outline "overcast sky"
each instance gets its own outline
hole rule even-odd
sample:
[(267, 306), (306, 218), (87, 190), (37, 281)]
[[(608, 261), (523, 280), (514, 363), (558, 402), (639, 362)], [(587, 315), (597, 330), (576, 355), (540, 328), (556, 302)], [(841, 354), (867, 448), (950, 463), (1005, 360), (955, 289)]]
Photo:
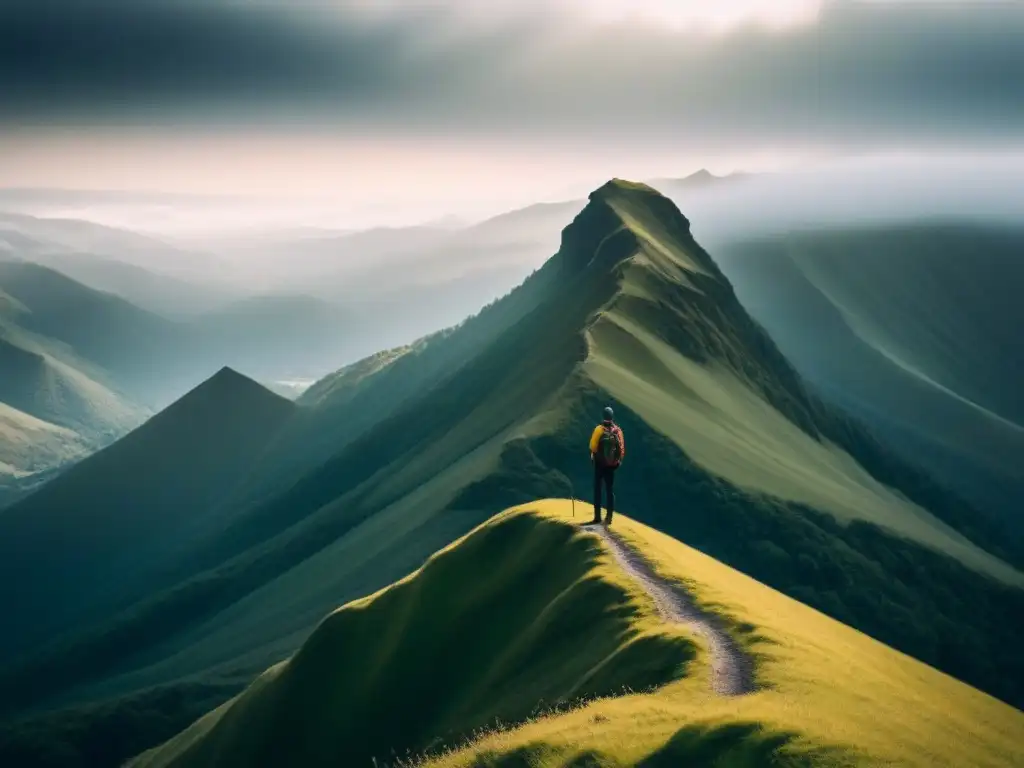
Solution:
[(683, 175), (705, 166), (715, 171), (772, 169), (829, 157), (914, 151), (948, 155), (983, 152), (1021, 154), (1024, 142), (1024, 2), (816, 2), (812, 0), (446, 0), (427, 3), (392, 0), (262, 0), (3, 0), (0, 11), (0, 185), (329, 196), (397, 210), (430, 196), (449, 207), (486, 201), (494, 206), (568, 193), (612, 175), (639, 177)]

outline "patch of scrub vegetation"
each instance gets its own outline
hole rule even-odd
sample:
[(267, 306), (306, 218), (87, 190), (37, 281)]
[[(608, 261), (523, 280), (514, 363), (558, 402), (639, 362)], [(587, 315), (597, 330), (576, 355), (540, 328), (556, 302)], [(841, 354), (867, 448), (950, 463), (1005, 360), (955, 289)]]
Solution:
[(663, 625), (645, 593), (618, 570), (596, 539), (567, 526), (530, 513), (499, 516), (430, 559), (420, 571), (377, 594), (341, 608), (326, 619), (293, 658), (270, 670), (243, 694), (164, 746), (133, 761), (134, 768), (166, 766), (222, 766), (335, 765), (342, 754), (350, 764), (365, 764), (403, 754), (439, 749), (459, 742), (475, 730), (495, 724), (524, 722), (542, 703), (563, 704), (633, 690), (651, 690), (685, 676), (698, 646), (681, 628)]

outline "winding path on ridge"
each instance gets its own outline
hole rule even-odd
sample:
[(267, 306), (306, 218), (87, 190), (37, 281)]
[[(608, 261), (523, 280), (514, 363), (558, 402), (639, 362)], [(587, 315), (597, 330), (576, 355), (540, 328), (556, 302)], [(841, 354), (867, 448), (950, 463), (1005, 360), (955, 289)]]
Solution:
[(742, 650), (717, 617), (700, 609), (690, 595), (682, 589), (674, 586), (657, 575), (649, 563), (623, 543), (617, 535), (603, 525), (592, 525), (585, 528), (600, 538), (626, 573), (641, 585), (653, 599), (662, 618), (669, 622), (684, 624), (704, 639), (708, 646), (711, 658), (713, 688), (716, 693), (725, 696), (743, 695), (755, 691), (753, 659)]

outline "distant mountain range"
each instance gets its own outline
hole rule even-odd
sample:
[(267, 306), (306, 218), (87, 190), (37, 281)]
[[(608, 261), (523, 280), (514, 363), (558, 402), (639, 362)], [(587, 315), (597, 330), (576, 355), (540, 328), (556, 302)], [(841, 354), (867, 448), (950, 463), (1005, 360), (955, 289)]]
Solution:
[(118, 262), (182, 280), (200, 274), (205, 275), (205, 286), (220, 283), (223, 278), (222, 270), (224, 266), (214, 254), (181, 248), (155, 237), (79, 219), (63, 218), (45, 218), (10, 212), (0, 212), (0, 251), (30, 259), (63, 258), (66, 265), (70, 257), (77, 256), (86, 264), (93, 260)]
[(0, 506), (49, 475), (49, 471), (76, 460), (118, 438), (228, 363), (269, 381), (302, 375), (314, 376), (331, 364), (353, 357), (349, 340), (353, 323), (349, 315), (331, 304), (308, 297), (253, 297), (189, 319), (174, 321), (136, 306), (115, 295), (94, 290), (50, 268), (23, 261), (0, 261), (0, 404), (5, 405), (0, 442)]
[[(114, 445), (92, 456), (0, 514), (0, 592), (9, 628), (0, 639), (0, 709), (11, 722), (0, 731), (0, 760), (62, 750), (68, 765), (114, 765), (164, 741), (301, 648), (292, 663), (269, 670), (244, 696), (136, 765), (281, 764), (282, 718), (310, 716), (311, 730), (294, 732), (306, 749), (326, 749), (301, 762), (328, 765), (342, 759), (321, 717), (371, 705), (357, 686), (318, 687), (329, 676), (321, 655), (331, 649), (339, 669), (358, 669), (336, 632), (315, 629), (326, 613), (408, 576), (431, 556), (507, 507), (549, 497), (587, 497), (591, 471), (584, 445), (605, 404), (613, 404), (630, 446), (617, 483), (619, 509), (662, 534), (637, 532), (649, 557), (670, 568), (668, 534), (716, 559), (707, 599), (737, 605), (736, 631), (763, 637), (767, 659), (797, 647), (803, 659), (842, 655), (866, 665), (860, 677), (823, 680), (853, 703), (859, 681), (883, 668), (914, 680), (884, 695), (883, 711), (906, 711), (905, 691), (948, 691), (940, 722), (1020, 724), (1016, 713), (935, 673), (830, 622), (812, 608), (1016, 706), (1024, 705), (1023, 669), (1011, 616), (1024, 614), (1024, 557), (1007, 524), (984, 513), (889, 449), (873, 434), (818, 395), (744, 306), (722, 267), (694, 239), (688, 221), (673, 202), (646, 185), (615, 180), (597, 189), (562, 232), (558, 251), (512, 291), (456, 326), (360, 360), (317, 382), (294, 405), (232, 371), (222, 371)], [(443, 630), (493, 626), (483, 603), (544, 588), (516, 565), (539, 541), (541, 521), (516, 534), (495, 525), (493, 549), (471, 566), (474, 537), (456, 547), (463, 555), (430, 559), (430, 574), (461, 561), (447, 575), (400, 582), (433, 607), (454, 602)], [(434, 690), (437, 707), (452, 713), (450, 731), (430, 734), (427, 719), (394, 731), (396, 748), (454, 747), (479, 708), (455, 697), (463, 686), (429, 687), (438, 636), (417, 630), (422, 666), (408, 666), (404, 631), (424, 620), (379, 596), (342, 611), (342, 624), (381, 652), (382, 663), (407, 664), (409, 694)], [(474, 670), (473, 651), (512, 654), (532, 631), (510, 607), (501, 642), (449, 647)], [(522, 677), (507, 680), (513, 718), (523, 718), (551, 700)], [(594, 562), (584, 541), (565, 551), (565, 567), (583, 579)], [(850, 734), (877, 760), (887, 754), (856, 714)], [(793, 683), (788, 701), (803, 712), (822, 703), (803, 683)], [(729, 709), (720, 715), (734, 728), (738, 717), (767, 717), (757, 709)], [(363, 757), (377, 753), (376, 733), (359, 726)], [(624, 684), (641, 685), (617, 659), (606, 668)], [(253, 734), (252, 740), (233, 738), (231, 722)], [(499, 591), (481, 595), (486, 573)], [(346, 624), (360, 610), (370, 624)]]

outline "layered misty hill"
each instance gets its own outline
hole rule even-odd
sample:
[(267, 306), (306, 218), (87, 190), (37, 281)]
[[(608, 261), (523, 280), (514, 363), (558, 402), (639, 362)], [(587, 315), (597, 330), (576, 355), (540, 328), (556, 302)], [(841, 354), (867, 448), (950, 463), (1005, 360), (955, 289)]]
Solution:
[(1024, 357), (1019, 338), (1024, 316), (1018, 293), (1024, 281), (1024, 230), (983, 222), (925, 222), (913, 224), (793, 232), (787, 235), (732, 243), (722, 248), (723, 262), (746, 306), (765, 324), (787, 355), (822, 393), (863, 419), (906, 457), (923, 465), (969, 499), (1014, 524), (1021, 536), (1019, 512), (1024, 501)]
[(155, 237), (79, 219), (41, 217), (11, 212), (0, 212), (0, 260), (16, 260), (27, 261), (51, 268), (95, 290), (115, 294), (136, 305), (172, 318), (185, 317), (219, 308), (233, 299), (240, 298), (227, 279), (225, 265), (215, 255), (201, 250), (178, 247)]
[[(160, 360), (144, 359), (145, 364), (167, 376), (169, 362), (182, 369), (190, 363), (202, 373), (189, 379), (188, 386), (176, 388), (159, 403), (161, 408), (224, 364), (265, 380), (317, 377), (369, 349), (346, 346), (359, 319), (329, 299), (312, 296), (310, 283), (292, 291), (281, 279), (275, 289), (252, 285), (251, 275), (259, 270), (259, 264), (247, 262), (243, 253), (234, 262), (201, 246), (180, 246), (156, 237), (85, 221), (0, 212), (0, 262), (14, 262), (48, 268), (105, 297), (117, 297), (169, 323), (189, 347), (187, 357), (171, 345)], [(283, 257), (282, 262), (301, 272), (299, 262)]]
[(152, 327), (145, 324), (145, 313), (120, 312), (129, 307), (85, 288), (58, 274), (34, 264), (0, 263), (0, 426), (0, 505), (27, 492), (62, 466), (68, 465), (120, 437), (143, 421), (151, 412), (142, 401), (129, 395), (105, 366), (106, 352), (122, 348), (119, 342), (127, 336), (146, 337)]
[(345, 339), (351, 335), (351, 316), (332, 304), (302, 296), (251, 297), (190, 319), (172, 320), (137, 306), (116, 295), (95, 290), (55, 270), (28, 261), (0, 261), (0, 507), (38, 486), (54, 473), (119, 438), (227, 364), (266, 381), (312, 375), (352, 356)]
[[(96, 524), (73, 562), (38, 567), (22, 557), (0, 583), (11, 621), (0, 703), (9, 717), (34, 712), (35, 718), (6, 730), (3, 743), (30, 750), (33, 734), (46, 733), (76, 753), (116, 729), (134, 735), (103, 756), (113, 764), (168, 737), (298, 647), (326, 612), (407, 575), (433, 553), (507, 506), (544, 497), (586, 496), (591, 474), (583, 446), (604, 404), (613, 403), (630, 442), (629, 458), (617, 481), (620, 507), (634, 517), (872, 636), (1010, 702), (1021, 703), (1021, 664), (1006, 617), (1024, 610), (1020, 553), (996, 523), (900, 459), (854, 421), (816, 398), (764, 329), (750, 318), (716, 261), (695, 241), (680, 209), (650, 187), (616, 180), (591, 193), (587, 204), (563, 231), (559, 251), (513, 291), (456, 327), (350, 365), (312, 387), (294, 408), (271, 420), (259, 416), (271, 395), (254, 395), (253, 422), (271, 426), (221, 442), (219, 457), (201, 472), (203, 492), (160, 512), (180, 520), (135, 533), (141, 555), (106, 562), (121, 534)], [(33, 547), (59, 551), (79, 518), (116, 521), (125, 499), (117, 484), (74, 492), (66, 475), (45, 489), (70, 500), (58, 525), (33, 527)], [(171, 411), (133, 456), (132, 474), (163, 482), (160, 466), (182, 467), (188, 444), (159, 437), (179, 420)], [(44, 618), (12, 592), (14, 583), (46, 581), (57, 574), (50, 609)], [(106, 583), (132, 583), (115, 606), (87, 576), (90, 562), (103, 562)], [(74, 599), (60, 596), (61, 582), (78, 587)], [(7, 513), (24, 520), (34, 516), (19, 504)], [(119, 476), (122, 458), (103, 469), (106, 477)], [(161, 711), (156, 726), (138, 713)], [(96, 608), (87, 618), (78, 605)]]

